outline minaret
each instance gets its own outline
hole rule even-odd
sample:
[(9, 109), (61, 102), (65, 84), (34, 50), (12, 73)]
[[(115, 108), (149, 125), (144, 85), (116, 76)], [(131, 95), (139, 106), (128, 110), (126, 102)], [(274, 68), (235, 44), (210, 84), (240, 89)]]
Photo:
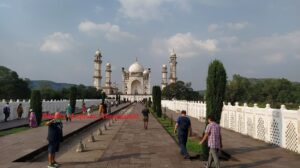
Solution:
[(111, 65), (112, 64), (108, 63), (106, 65), (106, 76), (105, 83), (105, 87), (111, 87), (111, 71), (112, 73), (111, 69)]
[(176, 58), (176, 54), (174, 50), (174, 48), (171, 53), (170, 60), (170, 76), (169, 80), (170, 78), (170, 83), (176, 83), (177, 79), (176, 74), (176, 68), (177, 64), (176, 60), (177, 56)]
[(102, 59), (101, 61), (102, 56), (100, 50), (98, 49), (95, 54), (94, 67), (94, 74), (93, 78), (94, 80), (93, 84), (94, 82), (94, 87), (98, 90), (102, 89), (101, 88), (101, 80), (102, 78), (101, 73), (101, 69)]
[(164, 64), (162, 67), (162, 82), (161, 89), (164, 89), (167, 85), (167, 65)]

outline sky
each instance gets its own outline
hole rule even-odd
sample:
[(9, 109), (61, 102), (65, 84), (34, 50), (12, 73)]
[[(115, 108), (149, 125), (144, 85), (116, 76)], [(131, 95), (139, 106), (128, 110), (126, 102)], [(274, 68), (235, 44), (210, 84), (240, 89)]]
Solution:
[(112, 81), (116, 81), (121, 86), (121, 71), (122, 67), (128, 68), (136, 59), (146, 68), (151, 68), (151, 85), (160, 85), (162, 65), (166, 63), (169, 69), (170, 51), (174, 48), (178, 58), (177, 75), (178, 79), (187, 82), (192, 82), (192, 87), (197, 90), (205, 89), (206, 85), (207, 70), (210, 62), (217, 58), (223, 62), (229, 79), (231, 79), (233, 74), (239, 74), (246, 77), (263, 78), (283, 78), (300, 82), (300, 0), (173, 0), (59, 0), (0, 0), (0, 64), (17, 72), (20, 77), (35, 80), (51, 80), (57, 82), (92, 85), (94, 52), (100, 48), (103, 58), (102, 73), (104, 85), (104, 65), (109, 61), (112, 65)]

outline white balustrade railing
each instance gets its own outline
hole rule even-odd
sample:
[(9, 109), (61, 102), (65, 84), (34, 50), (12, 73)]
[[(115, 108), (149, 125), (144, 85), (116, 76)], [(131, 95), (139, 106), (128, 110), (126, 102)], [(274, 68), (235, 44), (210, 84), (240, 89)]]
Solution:
[[(65, 111), (66, 108), (69, 103), (69, 100), (51, 100), (49, 101), (43, 100), (42, 105), (43, 110), (41, 111), (46, 112), (53, 113), (57, 111)], [(30, 100), (26, 101), (18, 101), (20, 100), (14, 101), (10, 100), (9, 102), (10, 110), (10, 115), (9, 120), (12, 120), (17, 118), (17, 108), (20, 103), (22, 103), (23, 111), (22, 118), (27, 118), (30, 106)], [(84, 101), (86, 105), (86, 107), (89, 107), (93, 105), (98, 105), (101, 103), (101, 99), (85, 99)], [(7, 101), (3, 100), (1, 101), (0, 102), (0, 120), (4, 120), (4, 116), (3, 109), (6, 104), (6, 102)], [(81, 99), (77, 99), (79, 100), (76, 100), (76, 106), (77, 108), (81, 108), (82, 104), (82, 100)]]
[[(229, 105), (224, 104), (221, 117), (220, 125), (225, 128), (251, 137), (257, 139), (288, 149), (295, 152), (300, 153), (300, 110), (287, 110), (283, 104), (280, 109), (272, 109), (268, 103), (265, 108), (259, 108), (255, 103), (254, 107), (248, 107), (246, 103), (242, 106), (239, 106), (237, 102), (233, 107), (230, 103)], [(162, 107), (166, 107), (171, 110), (178, 112), (182, 110), (186, 110), (188, 116), (196, 118), (200, 120), (206, 118), (206, 104), (203, 102), (177, 101), (162, 100)]]

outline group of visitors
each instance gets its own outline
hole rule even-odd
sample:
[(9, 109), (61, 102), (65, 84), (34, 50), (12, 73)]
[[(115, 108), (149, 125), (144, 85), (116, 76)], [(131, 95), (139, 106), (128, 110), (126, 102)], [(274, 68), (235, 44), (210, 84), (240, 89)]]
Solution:
[[(208, 157), (208, 161), (206, 165), (204, 166), (207, 168), (211, 168), (213, 161), (216, 168), (220, 168), (220, 164), (218, 154), (220, 150), (222, 147), (222, 143), (221, 130), (219, 124), (216, 123), (215, 120), (214, 116), (211, 115), (207, 117), (208, 121), (208, 125), (206, 127), (204, 135), (200, 141), (199, 144), (203, 144), (207, 139), (208, 141), (209, 153)], [(192, 128), (191, 121), (187, 115), (185, 110), (182, 110), (180, 115), (177, 119), (174, 130), (174, 134), (178, 133), (177, 134), (180, 148), (180, 154), (183, 155), (184, 159), (190, 159), (190, 156), (187, 150), (186, 144), (187, 145), (188, 136), (192, 136)], [(146, 104), (144, 109), (143, 107), (141, 112), (143, 116), (144, 125), (144, 129), (148, 129), (149, 113), (149, 109)]]
[[(10, 117), (11, 109), (8, 102), (7, 102), (4, 107), (3, 109), (4, 117), (4, 122), (7, 122), (9, 117)], [(17, 118), (18, 120), (21, 119), (23, 112), (23, 108), (21, 103), (20, 103), (17, 108), (16, 113), (17, 111)]]
[[(32, 109), (30, 109), (28, 115), (28, 120), (29, 126), (30, 128), (34, 128), (37, 127), (37, 121), (36, 116)], [(8, 118), (10, 117), (11, 109), (8, 102), (7, 102), (4, 107), (3, 109), (4, 117), (4, 122), (8, 122)], [(17, 120), (21, 119), (22, 117), (23, 112), (24, 112), (23, 108), (22, 103), (20, 103), (17, 108), (16, 113), (17, 111)]]
[(99, 106), (98, 113), (99, 111), (100, 118), (104, 117), (106, 115), (111, 113), (111, 103), (107, 101), (108, 102), (102, 102)]

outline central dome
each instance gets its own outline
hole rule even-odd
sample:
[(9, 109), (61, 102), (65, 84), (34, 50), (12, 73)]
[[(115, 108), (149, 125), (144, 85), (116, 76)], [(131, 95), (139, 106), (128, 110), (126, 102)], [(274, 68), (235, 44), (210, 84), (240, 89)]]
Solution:
[(141, 65), (137, 62), (133, 63), (129, 68), (129, 72), (132, 73), (143, 73), (144, 69), (142, 65)]

